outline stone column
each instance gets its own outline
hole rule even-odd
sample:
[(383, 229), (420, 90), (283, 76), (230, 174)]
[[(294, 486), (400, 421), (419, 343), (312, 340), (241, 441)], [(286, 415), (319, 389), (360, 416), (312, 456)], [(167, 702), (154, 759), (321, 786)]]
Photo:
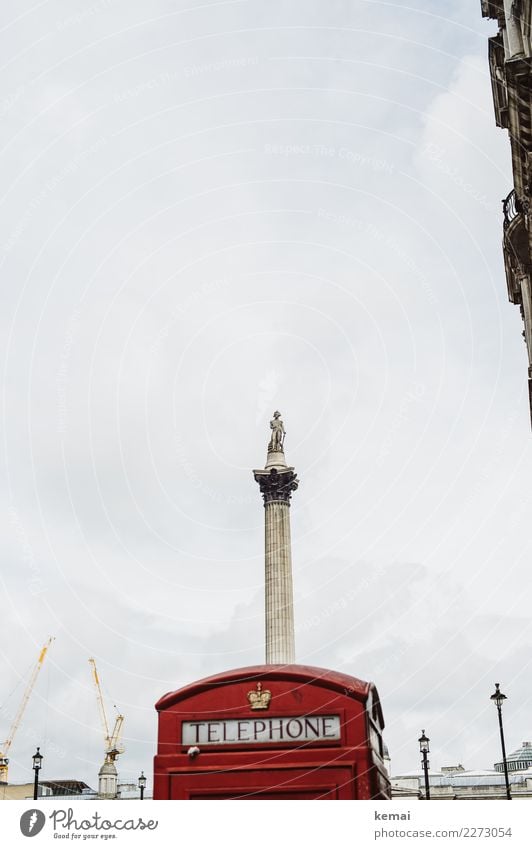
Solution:
[(505, 15), (508, 44), (508, 52), (509, 54), (507, 58), (511, 59), (517, 56), (523, 56), (524, 52), (522, 32), (520, 16), (517, 3), (513, 0), (503, 0), (503, 3)]
[(265, 515), (265, 612), (266, 664), (291, 664), (295, 662), (295, 649), (290, 529), (290, 501), (292, 493), (299, 486), (294, 468), (286, 465), (283, 449), (276, 446), (276, 450), (270, 450), (265, 468), (261, 470), (255, 470), (254, 475), (264, 499)]

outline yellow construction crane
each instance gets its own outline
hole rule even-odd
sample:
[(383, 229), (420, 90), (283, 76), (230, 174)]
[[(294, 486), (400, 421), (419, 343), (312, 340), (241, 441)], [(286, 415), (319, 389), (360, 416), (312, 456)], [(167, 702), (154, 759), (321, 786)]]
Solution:
[(39, 672), (42, 666), (49, 648), (52, 643), (54, 638), (51, 636), (41, 650), (38, 660), (32, 672), (17, 712), (14, 718), (7, 738), (3, 744), (0, 754), (0, 784), (7, 784), (8, 780), (8, 767), (9, 761), (8, 754), (14, 738), (20, 724)]
[[(114, 762), (119, 754), (121, 754), (126, 750), (118, 744), (124, 719), (124, 717), (121, 713), (117, 713), (112, 733), (110, 733), (99, 679), (95, 659), (89, 657), (89, 662), (92, 668), (93, 677), (96, 689), (97, 699), (104, 733), (105, 749), (105, 762)], [(115, 705), (115, 709), (118, 710)]]

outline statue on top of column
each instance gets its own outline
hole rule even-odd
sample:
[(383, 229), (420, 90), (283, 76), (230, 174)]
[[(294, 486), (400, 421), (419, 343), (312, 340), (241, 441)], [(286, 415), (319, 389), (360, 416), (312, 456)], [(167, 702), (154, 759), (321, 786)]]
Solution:
[(273, 418), (270, 422), (270, 426), (272, 433), (270, 441), (268, 445), (268, 452), (283, 451), (284, 439), (286, 434), (283, 423), (280, 417), (282, 415), (278, 410), (273, 413)]

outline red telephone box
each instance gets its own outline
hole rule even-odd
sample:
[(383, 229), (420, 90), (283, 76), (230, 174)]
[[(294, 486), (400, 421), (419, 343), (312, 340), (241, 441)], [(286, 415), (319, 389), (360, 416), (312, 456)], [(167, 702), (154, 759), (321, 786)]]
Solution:
[(158, 748), (154, 763), (154, 799), (390, 799), (390, 786), (383, 760), (382, 730), (384, 725), (378, 694), (374, 685), (341, 673), (319, 668), (296, 665), (264, 665), (229, 671), (198, 681), (162, 697), (156, 705), (159, 716)]

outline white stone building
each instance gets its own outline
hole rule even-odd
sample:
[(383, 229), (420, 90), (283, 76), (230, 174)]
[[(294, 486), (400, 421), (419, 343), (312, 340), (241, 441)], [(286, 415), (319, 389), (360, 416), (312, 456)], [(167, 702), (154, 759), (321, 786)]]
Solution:
[(503, 202), (503, 249), (509, 300), (519, 306), (524, 325), (523, 335), (528, 352), (528, 379), (531, 416), (532, 412), (532, 212), (531, 200), (532, 190), (532, 0), (481, 0), (482, 16), (498, 21), (498, 34), (489, 39), (489, 62), (496, 125), (508, 130), (511, 146), (514, 187)]
[[(444, 767), (440, 770), (429, 770), (429, 783), (431, 799), (438, 800), (483, 800), (506, 799), (506, 791), (502, 760), (494, 765), (494, 769), (488, 770), (479, 769), (467, 770), (460, 764), (455, 766)], [(532, 743), (526, 740), (517, 750), (508, 755), (507, 760), (512, 799), (532, 798)], [(392, 798), (414, 798), (423, 799), (425, 795), (424, 772), (420, 769), (416, 771), (396, 775), (391, 778), (392, 790)]]

